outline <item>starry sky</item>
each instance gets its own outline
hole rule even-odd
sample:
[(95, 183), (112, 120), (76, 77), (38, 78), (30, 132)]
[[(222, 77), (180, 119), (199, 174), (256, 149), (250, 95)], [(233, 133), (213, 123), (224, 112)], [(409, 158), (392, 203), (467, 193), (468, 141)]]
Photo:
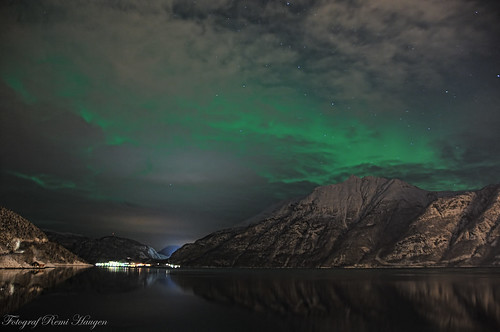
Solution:
[(497, 1), (450, 0), (384, 0), (362, 1), (335, 0), (266, 1), (262, 0), (66, 1), (11, 1), (0, 1), (0, 204), (16, 211), (43, 228), (95, 236), (113, 234), (133, 238), (158, 248), (192, 241), (210, 232), (238, 224), (274, 203), (309, 193), (314, 187), (344, 181), (349, 175), (399, 178), (427, 190), (472, 190), (500, 181), (500, 6)]

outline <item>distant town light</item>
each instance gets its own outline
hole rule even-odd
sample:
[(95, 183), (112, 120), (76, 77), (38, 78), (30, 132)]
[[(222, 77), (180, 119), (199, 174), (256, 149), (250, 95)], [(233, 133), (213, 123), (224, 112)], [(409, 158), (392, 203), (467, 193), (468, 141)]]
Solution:
[[(95, 263), (96, 268), (97, 267), (146, 267), (150, 267), (153, 265), (148, 263), (123, 262), (113, 261), (109, 261), (107, 262), (101, 262)], [(166, 263), (165, 266), (171, 268), (180, 268), (180, 265), (178, 265)]]

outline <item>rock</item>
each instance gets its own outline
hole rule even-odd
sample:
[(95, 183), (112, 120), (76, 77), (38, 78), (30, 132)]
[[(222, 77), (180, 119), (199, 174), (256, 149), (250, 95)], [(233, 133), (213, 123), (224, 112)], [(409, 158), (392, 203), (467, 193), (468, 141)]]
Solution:
[(392, 266), (495, 266), (500, 264), (500, 248), (498, 244), (500, 219), (500, 185), (490, 186), (478, 191), (464, 192), (429, 192), (395, 179), (368, 177), (362, 179), (353, 176), (343, 183), (316, 188), (311, 194), (297, 201), (285, 204), (271, 215), (257, 222), (247, 226), (215, 232), (191, 244), (185, 245), (171, 256), (170, 262), (183, 266), (238, 267), (369, 267)]
[(0, 246), (0, 268), (31, 268), (50, 267), (72, 265), (87, 265), (82, 259), (58, 244), (51, 242), (43, 232), (29, 221), (15, 213), (5, 208), (0, 207)]

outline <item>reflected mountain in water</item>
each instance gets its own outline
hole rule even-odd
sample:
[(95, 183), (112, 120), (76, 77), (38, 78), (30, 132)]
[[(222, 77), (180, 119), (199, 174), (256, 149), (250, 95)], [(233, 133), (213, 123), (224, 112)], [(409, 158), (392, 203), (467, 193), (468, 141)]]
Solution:
[(466, 273), (455, 271), (430, 273), (409, 272), (359, 271), (355, 273), (338, 271), (333, 272), (319, 271), (315, 273), (288, 271), (270, 273), (266, 271), (217, 274), (206, 272), (176, 273), (171, 275), (172, 280), (183, 289), (213, 302), (229, 305), (235, 305), (259, 312), (288, 316), (297, 330), (341, 330), (364, 331), (370, 330), (399, 331), (417, 330), (460, 331), (500, 331), (500, 278), (488, 271), (484, 274), (485, 278), (479, 272)]
[(85, 267), (71, 267), (69, 268), (55, 268), (35, 270), (31, 269), (4, 269), (0, 270), (0, 315), (13, 312), (40, 295), (44, 290), (52, 288), (86, 269)]

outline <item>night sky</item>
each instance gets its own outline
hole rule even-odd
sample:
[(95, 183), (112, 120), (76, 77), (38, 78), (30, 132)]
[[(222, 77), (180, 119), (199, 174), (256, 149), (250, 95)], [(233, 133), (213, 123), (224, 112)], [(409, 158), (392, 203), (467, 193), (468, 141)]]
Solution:
[(349, 175), (399, 178), (427, 190), (455, 190), (474, 189), (500, 182), (500, 10), (498, 2), (459, 0), (289, 1), (170, 0), (160, 1), (11, 1), (0, 1), (0, 204), (25, 216), (39, 227), (93, 236), (116, 235), (133, 238), (157, 247), (189, 242), (212, 231), (237, 225), (275, 202), (309, 193), (314, 187), (344, 181)]

